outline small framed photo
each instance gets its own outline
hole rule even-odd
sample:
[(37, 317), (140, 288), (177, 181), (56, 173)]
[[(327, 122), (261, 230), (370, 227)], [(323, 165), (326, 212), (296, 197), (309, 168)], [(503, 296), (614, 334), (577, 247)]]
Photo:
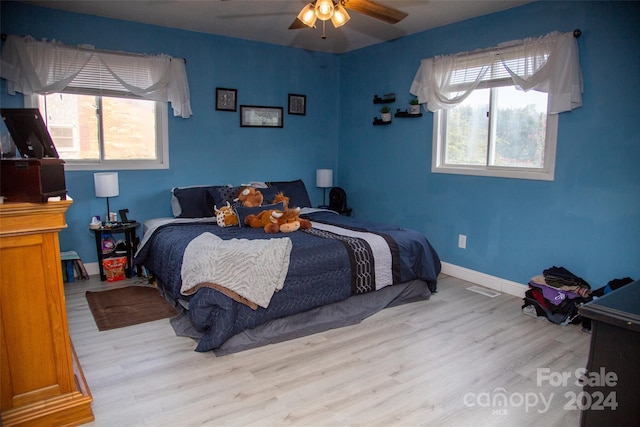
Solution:
[(240, 105), (240, 127), (266, 127), (283, 128), (283, 107), (274, 107), (258, 106)]
[(237, 89), (221, 88), (216, 88), (216, 110), (221, 111), (229, 111), (233, 112), (237, 111)]
[(288, 114), (295, 115), (306, 115), (306, 95), (294, 94), (289, 94), (288, 101)]

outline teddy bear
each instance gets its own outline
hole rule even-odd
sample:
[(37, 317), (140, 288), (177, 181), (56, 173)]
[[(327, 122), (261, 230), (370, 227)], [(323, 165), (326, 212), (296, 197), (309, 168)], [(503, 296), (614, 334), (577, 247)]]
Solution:
[(262, 205), (264, 199), (262, 193), (257, 189), (253, 187), (244, 187), (239, 191), (238, 196), (234, 201), (236, 201), (246, 207), (257, 207)]

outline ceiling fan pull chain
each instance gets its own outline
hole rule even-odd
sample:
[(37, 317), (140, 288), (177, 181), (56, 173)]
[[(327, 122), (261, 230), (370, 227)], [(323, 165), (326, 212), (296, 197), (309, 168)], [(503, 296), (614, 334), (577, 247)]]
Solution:
[(325, 32), (325, 27), (326, 21), (323, 20), (322, 22), (323, 26), (323, 29), (321, 37), (322, 39), (326, 39), (327, 38)]

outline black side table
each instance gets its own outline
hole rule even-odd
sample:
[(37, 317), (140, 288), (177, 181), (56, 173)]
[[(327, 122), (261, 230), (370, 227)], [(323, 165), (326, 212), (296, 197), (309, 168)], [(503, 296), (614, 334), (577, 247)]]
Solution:
[(127, 263), (126, 261), (125, 273), (126, 277), (131, 277), (132, 269), (133, 255), (137, 249), (136, 229), (140, 226), (140, 222), (130, 222), (109, 227), (105, 226), (95, 229), (91, 229), (94, 233), (101, 281), (105, 281), (107, 279), (104, 271), (103, 260), (109, 256), (104, 256), (102, 249), (102, 237), (103, 233), (109, 233), (114, 234), (121, 233), (125, 233), (126, 255)]

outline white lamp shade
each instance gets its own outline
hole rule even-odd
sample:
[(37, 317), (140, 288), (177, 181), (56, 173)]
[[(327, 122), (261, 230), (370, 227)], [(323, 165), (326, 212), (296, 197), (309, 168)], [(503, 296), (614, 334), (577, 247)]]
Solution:
[(309, 27), (313, 27), (317, 19), (314, 8), (312, 4), (309, 4), (298, 14), (297, 18), (302, 22)]
[(95, 191), (96, 197), (114, 197), (119, 195), (118, 172), (105, 172), (103, 173), (94, 173), (94, 179)]
[(334, 5), (332, 0), (317, 0), (315, 7), (315, 13), (318, 19), (325, 21), (330, 19), (333, 15), (334, 11)]
[(333, 186), (333, 169), (316, 169), (316, 186), (322, 188), (328, 188)]
[(331, 18), (332, 23), (336, 29), (337, 28), (340, 27), (346, 23), (350, 20), (350, 16), (344, 8), (339, 2), (336, 7), (333, 15)]

